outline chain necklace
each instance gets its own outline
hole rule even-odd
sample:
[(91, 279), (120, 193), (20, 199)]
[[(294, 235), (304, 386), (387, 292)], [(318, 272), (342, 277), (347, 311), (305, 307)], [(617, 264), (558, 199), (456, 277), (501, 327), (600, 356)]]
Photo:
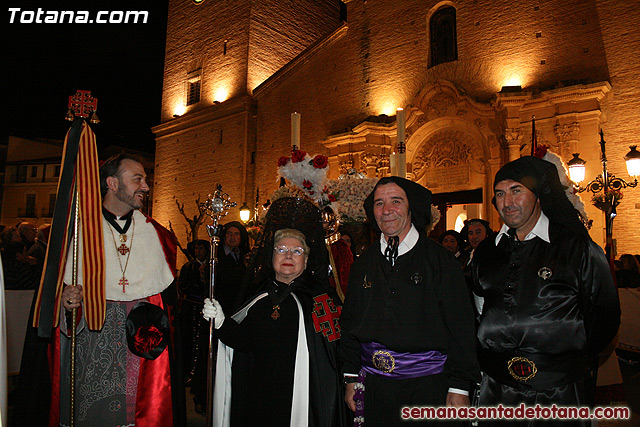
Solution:
[[(132, 224), (132, 234), (130, 242), (130, 246), (127, 248), (124, 242), (126, 242), (126, 235), (121, 235), (120, 236), (120, 240), (122, 243), (120, 247), (117, 245), (113, 228), (109, 223), (109, 228), (111, 232), (113, 241), (117, 254), (119, 265), (122, 273), (122, 277), (119, 281), (119, 283), (122, 287), (122, 292), (125, 293), (126, 291), (126, 287), (129, 283), (125, 276), (126, 270), (127, 269), (132, 247), (135, 230), (135, 219), (133, 219)], [(127, 257), (124, 268), (122, 266), (120, 255), (124, 256), (127, 253)], [(124, 236), (124, 240), (122, 237)]]

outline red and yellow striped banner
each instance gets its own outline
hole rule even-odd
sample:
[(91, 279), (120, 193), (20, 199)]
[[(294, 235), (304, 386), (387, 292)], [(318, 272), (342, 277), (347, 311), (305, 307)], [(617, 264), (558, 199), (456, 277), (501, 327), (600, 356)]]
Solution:
[(78, 254), (78, 261), (82, 263), (83, 281), (84, 315), (90, 330), (100, 330), (104, 323), (106, 304), (104, 283), (105, 273), (99, 170), (95, 135), (91, 129), (82, 119), (80, 124), (75, 123), (67, 134), (65, 141), (62, 169), (58, 186), (58, 192), (47, 253), (40, 287), (37, 298), (33, 326), (39, 328), (39, 336), (50, 336), (50, 329), (59, 325), (60, 301), (66, 264), (73, 233), (76, 195), (78, 204), (82, 247), (82, 253)]

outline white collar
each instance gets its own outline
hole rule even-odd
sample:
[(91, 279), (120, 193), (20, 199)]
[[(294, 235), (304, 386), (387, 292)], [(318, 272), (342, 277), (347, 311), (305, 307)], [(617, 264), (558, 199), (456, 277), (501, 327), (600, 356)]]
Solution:
[[(524, 239), (525, 241), (533, 239), (534, 237), (538, 237), (548, 243), (550, 243), (549, 232), (549, 220), (542, 210), (540, 216), (536, 224), (532, 230), (526, 235)], [(508, 235), (509, 227), (505, 224), (503, 224), (496, 238), (495, 243), (497, 245), (503, 235)]]
[[(399, 243), (398, 250), (398, 257), (410, 251), (414, 247), (417, 242), (419, 238), (419, 234), (417, 230), (413, 224), (411, 224), (411, 227), (404, 239)], [(382, 254), (384, 254), (387, 246), (387, 242), (383, 233), (381, 233), (380, 240), (380, 249)]]

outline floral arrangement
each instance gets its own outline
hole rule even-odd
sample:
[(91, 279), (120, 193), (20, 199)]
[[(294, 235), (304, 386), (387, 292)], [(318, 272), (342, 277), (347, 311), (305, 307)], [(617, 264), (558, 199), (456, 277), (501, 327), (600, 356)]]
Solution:
[(325, 204), (330, 204), (333, 209), (339, 215), (341, 222), (362, 222), (366, 220), (366, 215), (363, 204), (364, 200), (371, 192), (375, 186), (378, 180), (377, 178), (348, 178), (333, 180), (328, 180), (322, 192)]
[(617, 207), (623, 197), (623, 193), (619, 190), (609, 189), (605, 192), (603, 191), (599, 193), (594, 194), (591, 200), (592, 204), (597, 208), (607, 213), (609, 209), (613, 207)]
[(278, 167), (279, 175), (305, 191), (313, 198), (318, 196), (322, 188), (328, 172), (328, 158), (323, 155), (317, 155), (312, 158), (305, 151), (299, 150), (295, 150), (290, 157), (281, 157), (278, 162)]
[(582, 218), (583, 222), (586, 224), (589, 222), (585, 207), (580, 197), (577, 193), (572, 183), (569, 178), (567, 170), (565, 165), (561, 158), (556, 154), (548, 150), (549, 147), (545, 145), (541, 145), (535, 148), (534, 156), (553, 163), (557, 169), (561, 184), (565, 190), (567, 197)]
[(278, 162), (278, 169), (279, 175), (287, 180), (293, 185), (281, 187), (271, 196), (271, 201), (283, 197), (300, 197), (311, 201), (320, 207), (329, 206), (336, 212), (342, 222), (361, 222), (366, 220), (363, 204), (365, 198), (370, 193), (377, 182), (376, 178), (363, 178), (349, 177), (337, 180), (327, 180), (328, 164), (328, 158), (322, 154), (312, 157), (303, 150), (295, 150), (290, 157), (281, 157)]
[(440, 211), (437, 206), (433, 205), (431, 205), (431, 222), (426, 226), (426, 230), (427, 234), (431, 232), (434, 228), (436, 224), (440, 221), (441, 217), (441, 215)]

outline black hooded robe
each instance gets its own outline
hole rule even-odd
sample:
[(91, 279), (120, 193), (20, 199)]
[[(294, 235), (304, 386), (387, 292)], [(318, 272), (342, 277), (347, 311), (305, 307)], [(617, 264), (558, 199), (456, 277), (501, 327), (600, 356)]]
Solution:
[[(449, 387), (467, 390), (480, 378), (475, 355), (473, 316), (466, 285), (459, 264), (445, 248), (421, 233), (419, 240), (409, 252), (398, 257), (393, 268), (381, 253), (378, 240), (353, 263), (341, 321), (342, 335), (340, 352), (344, 364), (343, 372), (357, 374), (361, 365), (360, 343), (377, 342), (396, 352), (420, 352), (436, 350), (447, 355), (444, 373), (415, 378), (401, 379), (389, 379), (381, 376), (367, 375), (365, 387), (365, 426), (401, 426), (408, 423), (401, 419), (401, 407), (406, 406), (444, 406)], [(431, 421), (439, 426), (443, 421)]]
[[(590, 402), (591, 377), (587, 360), (605, 349), (617, 331), (620, 315), (618, 300), (607, 261), (602, 250), (585, 234), (575, 233), (551, 221), (549, 225), (550, 244), (538, 237), (522, 242), (511, 243), (506, 235), (502, 237), (496, 247), (494, 240), (484, 240), (478, 248), (474, 257), (473, 272), (477, 290), (485, 299), (478, 333), (481, 366), (486, 375), (481, 386), (479, 405), (484, 406), (501, 403), (505, 406), (516, 406), (522, 403), (531, 406), (540, 405), (587, 406)], [(512, 365), (511, 369), (520, 379), (515, 379), (507, 364), (515, 357), (524, 357), (529, 361), (522, 365)], [(590, 420), (554, 423), (560, 426), (590, 426)], [(552, 421), (520, 422), (518, 425), (554, 425)], [(531, 363), (535, 364), (536, 372), (529, 379), (525, 379), (533, 372)]]

